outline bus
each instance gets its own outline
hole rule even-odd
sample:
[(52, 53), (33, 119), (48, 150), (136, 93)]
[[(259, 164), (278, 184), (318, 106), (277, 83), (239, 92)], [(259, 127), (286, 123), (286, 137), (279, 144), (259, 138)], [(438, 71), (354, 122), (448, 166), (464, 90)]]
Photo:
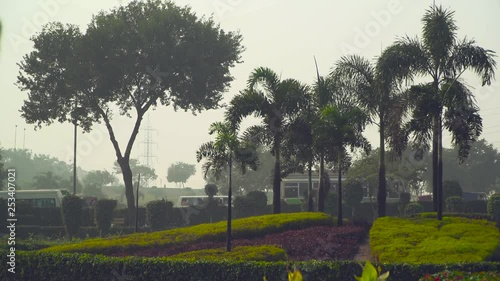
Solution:
[[(25, 202), (29, 203), (32, 207), (61, 207), (63, 197), (63, 193), (59, 190), (52, 190), (44, 189), (46, 190), (39, 189), (41, 190), (17, 190), (14, 192), (14, 196), (16, 203)], [(0, 198), (6, 200), (12, 196), (8, 195), (13, 193), (12, 192), (6, 191), (0, 191)]]
[[(177, 206), (179, 207), (200, 206), (205, 204), (208, 200), (208, 196), (206, 195), (200, 195), (196, 196), (180, 196), (177, 202)], [(220, 205), (227, 206), (228, 204), (228, 196), (214, 196), (214, 199), (219, 202), (217, 203)], [(234, 198), (233, 197), (233, 202), (234, 202)], [(233, 207), (234, 203), (232, 203)]]

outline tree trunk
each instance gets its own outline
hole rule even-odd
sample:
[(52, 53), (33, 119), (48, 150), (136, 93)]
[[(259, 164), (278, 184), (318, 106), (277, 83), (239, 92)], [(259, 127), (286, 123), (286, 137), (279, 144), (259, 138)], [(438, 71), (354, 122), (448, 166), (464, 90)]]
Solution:
[(231, 158), (232, 156), (230, 152), (228, 164), (229, 166), (228, 172), (229, 170), (228, 183), (228, 211), (227, 224), (226, 245), (226, 251), (229, 252), (231, 251), (231, 236), (232, 208), (232, 174), (232, 160)]
[(312, 161), (311, 156), (308, 162), (308, 186), (307, 211), (309, 212), (313, 212), (313, 197), (312, 193), (313, 189), (312, 182)]
[(378, 187), (377, 196), (377, 201), (378, 217), (382, 217), (386, 216), (386, 199), (387, 195), (386, 182), (386, 178), (385, 155), (385, 143), (384, 139), (385, 133), (385, 126), (384, 121), (381, 117), (380, 128), (380, 133), (379, 137), (380, 145), (379, 171)]
[(341, 175), (342, 167), (341, 169), (342, 157), (342, 151), (341, 153), (342, 143), (339, 148), (338, 159), (338, 187), (337, 191), (338, 195), (338, 218), (337, 225), (342, 227), (343, 223), (342, 206), (342, 182)]
[(325, 187), (324, 180), (325, 182), (324, 173), (324, 156), (323, 151), (320, 156), (320, 175), (319, 179), (318, 196), (317, 194), (318, 201), (317, 199), (318, 212), (324, 212), (325, 196), (324, 191)]
[(443, 172), (442, 149), (442, 116), (441, 111), (438, 116), (437, 122), (438, 124), (438, 138), (437, 145), (438, 143), (437, 155), (438, 153), (437, 162), (437, 195), (438, 193), (437, 200), (437, 216), (438, 220), (442, 220), (443, 204), (443, 189), (442, 185), (443, 181)]
[(281, 177), (280, 154), (280, 141), (281, 141), (279, 137), (275, 137), (275, 163), (274, 167), (273, 186), (273, 214), (277, 214), (281, 213), (281, 198), (280, 194), (281, 190)]
[(122, 174), (125, 186), (125, 193), (127, 202), (128, 220), (128, 226), (133, 227), (135, 223), (135, 213), (136, 215), (135, 208), (134, 195), (132, 173), (128, 159), (122, 157), (118, 159), (118, 162), (122, 171)]
[(433, 179), (432, 177), (433, 195), (433, 208), (434, 212), (438, 212), (438, 190), (437, 186), (438, 180), (438, 126), (437, 117), (433, 117), (433, 129), (432, 150), (432, 173)]

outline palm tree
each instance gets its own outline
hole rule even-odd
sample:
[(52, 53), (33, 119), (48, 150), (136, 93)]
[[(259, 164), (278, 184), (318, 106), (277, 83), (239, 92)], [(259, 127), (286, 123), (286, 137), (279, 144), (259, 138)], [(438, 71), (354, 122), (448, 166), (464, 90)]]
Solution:
[(384, 217), (386, 214), (386, 201), (387, 193), (385, 149), (387, 141), (392, 149), (401, 153), (403, 150), (404, 142), (401, 137), (401, 121), (407, 109), (406, 95), (401, 94), (391, 84), (387, 85), (382, 84), (376, 69), (367, 59), (357, 55), (343, 56), (336, 64), (336, 66), (330, 74), (334, 80), (340, 81), (344, 87), (348, 88), (355, 93), (363, 108), (371, 117), (371, 123), (379, 127), (379, 163), (377, 201), (378, 217)]
[(262, 118), (263, 124), (252, 129), (259, 133), (253, 137), (266, 141), (271, 147), (271, 151), (275, 157), (275, 161), (273, 179), (273, 213), (277, 214), (281, 212), (280, 202), (281, 198), (280, 194), (282, 173), (281, 172), (281, 148), (283, 140), (284, 127), (289, 121), (291, 116), (294, 116), (305, 102), (305, 97), (306, 87), (294, 79), (288, 79), (282, 80), (272, 69), (261, 67), (254, 70), (251, 74), (248, 80), (248, 87), (232, 99), (229, 107), (226, 113), (226, 118), (234, 128), (238, 128), (243, 118), (252, 114)]
[(370, 145), (366, 138), (361, 134), (368, 123), (369, 117), (362, 109), (355, 105), (343, 102), (348, 101), (347, 99), (343, 100), (337, 100), (337, 103), (325, 106), (321, 111), (320, 120), (317, 124), (317, 133), (318, 143), (329, 147), (332, 153), (337, 155), (338, 183), (337, 189), (338, 195), (338, 226), (341, 226), (343, 221), (342, 208), (342, 171), (346, 170), (346, 162), (347, 152), (346, 147), (350, 146), (352, 151), (356, 148), (363, 148), (368, 154), (371, 149)]
[(238, 163), (244, 173), (248, 165), (255, 171), (257, 168), (258, 161), (255, 147), (250, 143), (241, 141), (238, 137), (236, 132), (229, 123), (216, 122), (210, 125), (209, 135), (216, 134), (215, 141), (208, 142), (201, 145), (197, 152), (197, 161), (199, 162), (204, 158), (207, 160), (203, 166), (205, 178), (210, 170), (217, 178), (227, 165), (228, 169), (228, 208), (227, 225), (226, 250), (231, 252), (231, 225), (232, 215), (231, 211), (232, 207), (232, 171), (233, 161)]
[(295, 164), (298, 171), (303, 172), (303, 163), (307, 168), (308, 176), (307, 209), (308, 213), (313, 211), (313, 196), (312, 171), (315, 154), (313, 125), (317, 117), (316, 113), (312, 107), (312, 100), (310, 100), (307, 107), (296, 116), (292, 118), (285, 128), (283, 151), (283, 154), (290, 157), (292, 156), (297, 162)]
[[(494, 52), (478, 46), (474, 40), (466, 38), (462, 40), (457, 39), (457, 27), (453, 18), (454, 12), (433, 5), (426, 12), (422, 19), (423, 25), (423, 41), (406, 37), (398, 40), (383, 52), (378, 64), (382, 75), (383, 82), (389, 84), (395, 81), (411, 80), (417, 75), (427, 75), (433, 79), (430, 83), (414, 88), (414, 92), (426, 93), (421, 98), (427, 100), (418, 102), (418, 105), (433, 105), (431, 111), (420, 108), (419, 112), (427, 115), (414, 116), (412, 131), (419, 134), (416, 139), (420, 148), (428, 148), (427, 141), (432, 138), (433, 187), (434, 201), (434, 207), (438, 214), (438, 219), (442, 219), (442, 144), (443, 116), (445, 120), (445, 127), (452, 133), (454, 143), (462, 148), (460, 158), (466, 156), (471, 142), (476, 139), (475, 134), (481, 130), (481, 121), (471, 97), (470, 92), (460, 78), (466, 70), (471, 70), (481, 78), (483, 85), (490, 85), (494, 75), (496, 65)], [(467, 125), (468, 119), (475, 120), (475, 125)], [(432, 120), (432, 126), (425, 126), (424, 121)], [(460, 113), (467, 113), (461, 117)]]

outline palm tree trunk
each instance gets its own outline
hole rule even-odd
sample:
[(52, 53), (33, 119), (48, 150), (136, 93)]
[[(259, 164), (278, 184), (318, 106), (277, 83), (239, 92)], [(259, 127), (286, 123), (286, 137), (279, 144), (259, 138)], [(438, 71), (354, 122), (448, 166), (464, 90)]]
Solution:
[(433, 130), (432, 151), (432, 173), (433, 179), (432, 177), (433, 193), (433, 208), (436, 213), (438, 210), (438, 190), (437, 186), (438, 180), (438, 126), (437, 117), (436, 117), (434, 118), (433, 119)]
[(230, 151), (228, 165), (229, 167), (228, 172), (229, 170), (228, 183), (228, 204), (227, 223), (226, 244), (226, 251), (229, 252), (231, 251), (231, 231), (232, 211), (232, 163), (231, 154), (232, 154)]
[(380, 133), (379, 137), (380, 145), (379, 171), (378, 191), (377, 193), (378, 217), (382, 217), (386, 216), (386, 199), (387, 195), (386, 184), (386, 178), (385, 155), (385, 143), (384, 139), (385, 133), (385, 126), (384, 121), (381, 117), (380, 128)]
[(312, 159), (311, 155), (308, 162), (308, 196), (307, 201), (308, 199), (307, 210), (309, 212), (313, 212), (313, 197), (312, 192), (313, 188), (312, 183)]
[(341, 174), (342, 168), (341, 170), (342, 157), (342, 153), (341, 151), (342, 145), (339, 146), (338, 161), (338, 187), (337, 191), (338, 195), (338, 213), (337, 224), (338, 226), (342, 226), (343, 222), (342, 207), (342, 183)]
[(437, 145), (438, 143), (437, 156), (438, 154), (437, 161), (437, 195), (438, 193), (437, 200), (437, 218), (438, 220), (442, 220), (443, 205), (443, 190), (442, 186), (443, 180), (443, 172), (442, 149), (442, 116), (441, 111), (438, 116), (438, 121), (437, 119), (438, 127), (438, 138)]
[(281, 177), (280, 156), (280, 141), (281, 141), (279, 137), (275, 137), (275, 163), (274, 167), (273, 186), (273, 213), (278, 215), (281, 211), (281, 205), (280, 207), (281, 199), (280, 193), (281, 189)]
[(317, 199), (318, 212), (324, 212), (324, 204), (325, 198), (324, 191), (325, 187), (324, 182), (324, 156), (323, 152), (321, 152), (320, 159), (320, 174), (319, 179), (318, 196), (317, 194), (318, 201)]

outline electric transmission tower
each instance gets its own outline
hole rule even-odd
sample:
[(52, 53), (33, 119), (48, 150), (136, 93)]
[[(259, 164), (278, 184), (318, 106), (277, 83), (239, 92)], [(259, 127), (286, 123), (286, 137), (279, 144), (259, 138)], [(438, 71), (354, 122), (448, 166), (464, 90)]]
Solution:
[[(152, 162), (153, 158), (157, 160), (157, 156), (153, 155), (153, 144), (154, 146), (155, 144), (157, 148), (157, 143), (153, 141), (153, 138), (152, 133), (155, 132), (158, 134), (158, 130), (154, 129), (151, 125), (150, 120), (150, 116), (148, 112), (146, 127), (145, 125), (141, 130), (144, 132), (144, 139), (141, 143), (143, 146), (144, 150), (144, 154), (139, 156), (141, 157), (143, 161), (141, 161), (144, 165), (150, 168), (153, 168)], [(144, 187), (149, 187), (150, 183), (146, 180), (145, 182), (144, 180)]]

